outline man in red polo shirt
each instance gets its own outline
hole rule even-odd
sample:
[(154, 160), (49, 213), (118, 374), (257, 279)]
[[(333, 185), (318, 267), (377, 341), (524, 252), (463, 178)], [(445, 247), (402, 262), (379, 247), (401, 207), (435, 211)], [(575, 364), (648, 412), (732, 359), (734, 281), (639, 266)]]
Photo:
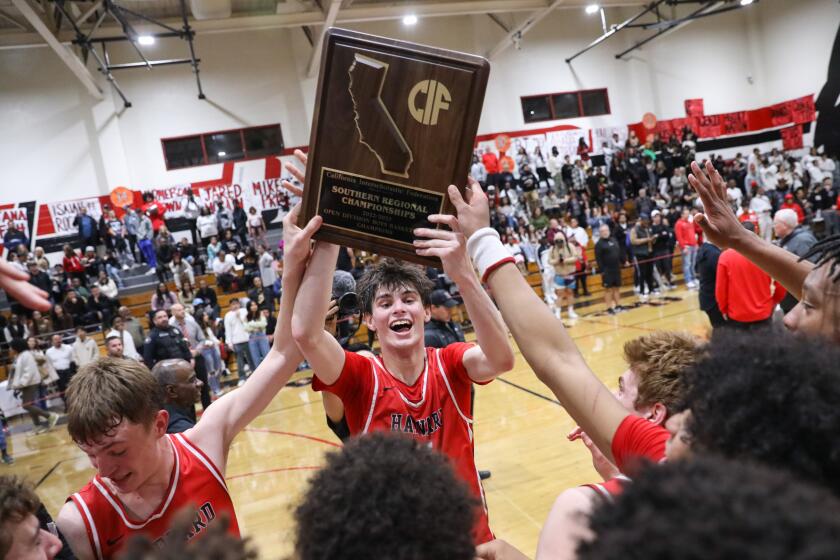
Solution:
[[(735, 250), (729, 249), (722, 252), (718, 261), (715, 294), (719, 309), (727, 321), (725, 326), (740, 328), (754, 328), (768, 325), (775, 307), (784, 298), (786, 291), (778, 282), (771, 279), (769, 275)], [(752, 222), (744, 222), (743, 226), (750, 231), (754, 231)]]

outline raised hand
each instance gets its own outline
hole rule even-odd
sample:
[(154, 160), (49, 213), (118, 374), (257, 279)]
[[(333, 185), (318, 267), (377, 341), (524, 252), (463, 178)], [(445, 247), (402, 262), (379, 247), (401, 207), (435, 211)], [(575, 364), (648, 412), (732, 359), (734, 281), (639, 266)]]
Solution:
[(481, 544), (477, 547), (475, 556), (476, 560), (527, 560), (527, 556), (513, 546), (500, 538), (495, 540)]
[(26, 308), (42, 311), (47, 311), (52, 307), (47, 293), (28, 282), (29, 275), (14, 268), (11, 264), (4, 260), (0, 260), (0, 289), (4, 290), (8, 296), (13, 298)]
[(703, 204), (703, 213), (696, 214), (695, 219), (702, 229), (707, 239), (712, 243), (722, 249), (732, 247), (745, 236), (746, 231), (741, 225), (729, 204), (726, 189), (726, 183), (710, 162), (706, 161), (704, 171), (697, 162), (691, 162), (691, 172), (688, 176), (688, 181), (698, 194)]
[[(297, 166), (289, 162), (284, 162), (283, 167), (296, 179), (301, 183), (301, 185), (305, 184), (305, 170), (307, 163), (307, 155), (297, 148), (294, 152), (295, 158), (300, 162), (304, 170), (300, 170)], [(303, 191), (301, 187), (296, 186), (288, 180), (282, 180), (281, 185), (287, 190), (298, 196), (302, 196)]]
[(466, 239), (460, 228), (459, 221), (454, 216), (441, 214), (429, 215), (429, 221), (435, 224), (444, 224), (451, 230), (423, 228), (414, 229), (415, 236), (426, 239), (415, 239), (414, 244), (417, 254), (421, 256), (436, 256), (442, 260), (444, 272), (456, 283), (470, 275), (474, 274), (472, 266), (466, 252)]
[(283, 226), (284, 254), (283, 256), (284, 268), (300, 265), (305, 265), (310, 255), (312, 235), (318, 230), (322, 223), (322, 218), (318, 216), (313, 217), (306, 226), (302, 229), (297, 225), (301, 207), (300, 202), (283, 218)]
[(616, 477), (620, 474), (619, 469), (611, 462), (603, 454), (590, 438), (580, 427), (575, 427), (567, 436), (569, 441), (581, 440), (590, 452), (592, 457), (593, 466), (602, 478), (606, 481)]
[(477, 181), (471, 177), (468, 177), (467, 200), (462, 197), (456, 186), (450, 184), (448, 191), (450, 199), (455, 207), (460, 230), (467, 239), (477, 230), (490, 225), (489, 200)]

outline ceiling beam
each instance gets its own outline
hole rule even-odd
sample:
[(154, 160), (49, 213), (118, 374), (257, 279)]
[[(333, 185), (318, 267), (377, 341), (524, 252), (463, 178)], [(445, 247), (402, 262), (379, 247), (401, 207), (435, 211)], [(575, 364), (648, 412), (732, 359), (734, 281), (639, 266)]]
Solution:
[(343, 0), (331, 0), (330, 4), (325, 17), (319, 37), (314, 43), (312, 53), (307, 67), (306, 76), (310, 78), (314, 77), (319, 67), (324, 40), (328, 29), (333, 26), (336, 21)]
[(66, 46), (62, 44), (59, 40), (49, 29), (45, 23), (35, 12), (26, 0), (11, 0), (11, 2), (54, 51), (70, 70), (82, 83), (91, 95), (98, 100), (102, 100), (104, 96), (96, 81), (87, 68), (75, 54)]
[(521, 41), (522, 37), (540, 21), (567, 0), (553, 0), (551, 4), (539, 10), (535, 11), (527, 17), (525, 21), (520, 24), (510, 31), (503, 39), (487, 52), (487, 57), (490, 61), (514, 43)]
[(10, 16), (1, 9), (0, 10), (0, 19), (1, 19), (13, 25), (19, 29), (25, 31), (29, 31), (29, 29), (25, 26), (12, 17)]

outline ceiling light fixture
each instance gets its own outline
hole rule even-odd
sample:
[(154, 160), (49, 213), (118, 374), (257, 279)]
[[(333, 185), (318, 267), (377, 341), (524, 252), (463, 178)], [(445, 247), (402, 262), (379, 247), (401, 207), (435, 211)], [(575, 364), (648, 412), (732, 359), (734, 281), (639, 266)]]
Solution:
[(585, 10), (587, 14), (591, 15), (596, 13), (600, 10), (600, 6), (597, 4), (591, 4), (587, 6), (586, 6)]
[(740, 0), (740, 5), (742, 6), (746, 6), (752, 4), (754, 0)]
[(220, 157), (226, 156), (226, 152), (224, 151), (220, 151), (216, 154)]
[(146, 46), (153, 45), (155, 42), (155, 37), (147, 35), (141, 35), (143, 36), (138, 36), (137, 41), (138, 44)]
[(416, 24), (418, 21), (417, 15), (411, 14), (403, 17), (402, 21), (404, 25), (408, 26), (412, 26)]

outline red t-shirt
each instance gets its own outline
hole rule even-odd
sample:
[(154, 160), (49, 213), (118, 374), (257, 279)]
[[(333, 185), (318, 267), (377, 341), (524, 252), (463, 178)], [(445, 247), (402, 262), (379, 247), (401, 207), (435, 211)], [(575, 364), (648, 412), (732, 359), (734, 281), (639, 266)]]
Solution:
[(611, 446), (616, 465), (623, 474), (632, 475), (642, 459), (657, 463), (664, 462), (666, 443), (671, 435), (663, 426), (654, 424), (636, 415), (630, 414), (621, 423), (613, 438)]
[[(175, 452), (175, 460), (166, 497), (154, 513), (144, 520), (133, 519), (123, 506), (120, 500), (97, 475), (81, 490), (68, 498), (75, 504), (84, 522), (91, 547), (97, 560), (114, 558), (134, 535), (142, 534), (159, 543), (167, 538), (173, 518), (186, 507), (194, 512), (194, 522), (186, 539), (200, 538), (209, 524), (225, 515), (231, 520), (228, 533), (236, 537), (240, 536), (235, 511), (222, 474), (209, 458), (181, 434), (166, 435)], [(184, 538), (180, 534), (174, 538)]]
[(715, 296), (721, 313), (733, 320), (741, 322), (755, 322), (769, 319), (775, 307), (786, 295), (785, 289), (765, 272), (742, 255), (733, 249), (727, 249), (721, 253), (718, 261), (716, 277)]
[(457, 473), (466, 483), (482, 504), (473, 532), (476, 543), (486, 542), (494, 538), (490, 531), (484, 494), (474, 461), (474, 440), (470, 400), (471, 381), (463, 364), (463, 354), (473, 345), (466, 343), (454, 343), (442, 349), (426, 348), (426, 367), (412, 387), (407, 385), (389, 373), (380, 359), (366, 357), (350, 352), (345, 352), (345, 364), (338, 380), (332, 385), (325, 385), (316, 375), (311, 386), (316, 391), (328, 391), (338, 396), (344, 404), (346, 420), (352, 435), (381, 431), (401, 432), (426, 442), (449, 457)]

